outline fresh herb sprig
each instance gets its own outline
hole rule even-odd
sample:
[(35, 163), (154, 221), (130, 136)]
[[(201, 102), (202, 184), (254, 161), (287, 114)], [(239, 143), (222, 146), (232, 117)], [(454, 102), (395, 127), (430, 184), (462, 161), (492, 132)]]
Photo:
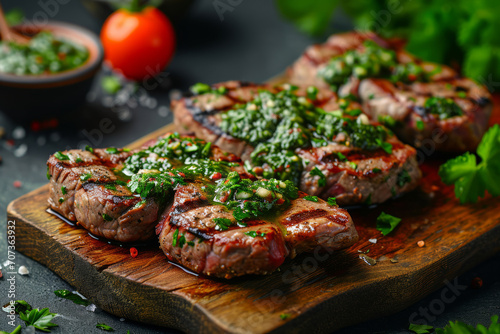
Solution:
[(58, 325), (51, 322), (57, 315), (57, 314), (49, 312), (49, 308), (44, 308), (40, 310), (38, 309), (33, 309), (29, 311), (19, 313), (20, 319), (24, 321), (27, 326), (32, 326), (42, 331), (46, 332), (50, 332), (52, 327), (57, 327)]
[(482, 139), (477, 149), (477, 153), (481, 160), (478, 164), (476, 155), (470, 153), (466, 153), (448, 161), (440, 167), (439, 174), (443, 182), (448, 185), (454, 184), (455, 195), (460, 201), (461, 204), (468, 203), (476, 203), (479, 197), (484, 197), (486, 190), (493, 196), (500, 196), (500, 126), (496, 124), (488, 130)]

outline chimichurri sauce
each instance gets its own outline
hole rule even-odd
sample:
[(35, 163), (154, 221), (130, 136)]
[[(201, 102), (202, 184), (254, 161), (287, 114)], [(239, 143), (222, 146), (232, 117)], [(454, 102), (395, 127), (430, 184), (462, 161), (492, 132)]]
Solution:
[(35, 75), (57, 73), (62, 72), (76, 68), (84, 64), (89, 57), (89, 52), (85, 47), (57, 38), (51, 32), (41, 32), (36, 35), (26, 44), (8, 43), (0, 41), (0, 72), (18, 75)]
[[(211, 144), (196, 138), (181, 137), (178, 133), (174, 133), (160, 140), (152, 146), (134, 153), (126, 160), (122, 169), (115, 172), (125, 181), (118, 181), (117, 184), (122, 184), (127, 186), (129, 190), (138, 195), (144, 200), (151, 197), (162, 206), (172, 195), (177, 186), (200, 181), (204, 184), (202, 188), (206, 193), (213, 204), (223, 205), (233, 211), (233, 220), (219, 220), (217, 224), (218, 228), (224, 230), (234, 223), (244, 227), (244, 220), (278, 213), (282, 209), (287, 208), (292, 200), (298, 197), (298, 190), (292, 182), (273, 179), (265, 180), (258, 180), (242, 179), (238, 173), (232, 169), (240, 164), (226, 161), (215, 161), (212, 153)], [(142, 205), (143, 201), (137, 204)]]
[(251, 165), (263, 167), (263, 177), (292, 181), (295, 185), (299, 183), (301, 173), (306, 162), (296, 154), (296, 150), (302, 148), (326, 146), (330, 143), (335, 142), (368, 150), (382, 149), (388, 153), (392, 153), (392, 144), (385, 142), (389, 134), (384, 127), (361, 123), (361, 119), (352, 118), (352, 111), (342, 110), (328, 112), (316, 107), (304, 97), (299, 97), (294, 94), (294, 86), (276, 93), (261, 91), (254, 100), (244, 105), (238, 106), (222, 115), (221, 129), (233, 136), (249, 143), (256, 148), (251, 155)]
[(318, 72), (318, 75), (329, 84), (335, 91), (351, 77), (355, 77), (360, 79), (367, 78), (384, 78), (396, 82), (410, 83), (417, 81), (428, 81), (430, 74), (425, 72), (421, 66), (415, 63), (400, 64), (397, 60), (396, 53), (392, 50), (384, 48), (372, 41), (364, 41), (364, 50), (350, 50), (341, 55), (332, 58), (328, 64)]

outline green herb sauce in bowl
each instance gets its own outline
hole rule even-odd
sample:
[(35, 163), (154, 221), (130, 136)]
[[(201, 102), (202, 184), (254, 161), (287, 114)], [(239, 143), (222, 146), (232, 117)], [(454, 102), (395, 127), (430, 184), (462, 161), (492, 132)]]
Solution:
[(89, 51), (81, 45), (56, 37), (50, 31), (42, 31), (34, 36), (27, 44), (21, 44), (10, 42), (0, 42), (0, 72), (18, 75), (37, 75), (54, 73), (58, 73), (76, 68), (84, 64), (89, 59)]

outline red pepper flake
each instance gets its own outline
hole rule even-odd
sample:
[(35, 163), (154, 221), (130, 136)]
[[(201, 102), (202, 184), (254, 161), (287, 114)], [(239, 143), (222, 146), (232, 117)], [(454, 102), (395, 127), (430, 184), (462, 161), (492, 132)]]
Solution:
[[(222, 174), (219, 172), (215, 172), (217, 173), (212, 174), (211, 179), (214, 180), (218, 180), (222, 178)], [(227, 180), (224, 182), (226, 183), (229, 181)]]
[(137, 257), (138, 253), (138, 251), (135, 247), (131, 247), (130, 250), (130, 254), (133, 258)]
[(185, 174), (182, 172), (178, 172), (178, 173), (181, 177), (185, 177)]
[(0, 272), (0, 278), (4, 277), (3, 276), (1, 269)]
[(22, 185), (21, 181), (17, 180), (13, 182), (13, 186), (16, 188), (20, 188)]
[(12, 139), (8, 139), (6, 142), (8, 146), (13, 146), (15, 145), (15, 141)]
[(279, 205), (283, 204), (283, 203), (286, 201), (282, 198), (279, 199), (275, 202)]
[(41, 127), (40, 122), (36, 121), (34, 121), (32, 122), (30, 127), (32, 131), (36, 132), (40, 131)]
[(410, 81), (415, 81), (417, 78), (418, 77), (414, 74), (410, 74), (409, 73), (408, 78)]
[(176, 175), (171, 172), (168, 172), (168, 175), (173, 177), (174, 176)]
[(186, 145), (187, 146), (192, 146), (192, 143), (191, 142), (187, 142)]
[(474, 289), (478, 289), (482, 287), (483, 283), (482, 279), (480, 277), (476, 277), (472, 279), (470, 286)]

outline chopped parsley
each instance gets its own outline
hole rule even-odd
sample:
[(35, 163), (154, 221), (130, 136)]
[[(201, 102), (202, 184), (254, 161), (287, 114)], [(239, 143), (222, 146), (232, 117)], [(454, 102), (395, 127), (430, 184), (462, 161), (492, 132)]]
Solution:
[(329, 197), (327, 200), (328, 204), (331, 206), (338, 206), (337, 202), (336, 197)]
[(289, 318), (291, 315), (287, 313), (284, 313), (280, 314), (280, 316), (281, 320), (285, 320)]
[(102, 217), (105, 221), (112, 221), (113, 219), (112, 217), (105, 213), (104, 214), (103, 212)]
[(424, 130), (425, 126), (424, 122), (421, 120), (417, 120), (416, 122), (416, 126), (419, 131), (420, 131)]
[(319, 187), (323, 187), (326, 186), (326, 178), (322, 171), (316, 167), (315, 167), (310, 171), (310, 175), (315, 176), (319, 176), (318, 185)]
[(65, 195), (67, 194), (67, 188), (64, 186), (62, 186), (61, 189), (62, 194)]
[(409, 174), (406, 169), (404, 169), (398, 174), (397, 179), (397, 184), (400, 188), (404, 186), (406, 184), (410, 182), (411, 182), (411, 178)]
[(376, 223), (376, 229), (378, 230), (385, 236), (394, 230), (398, 225), (401, 221), (401, 218), (396, 217), (382, 212), (378, 217)]
[(451, 98), (435, 97), (431, 97), (426, 100), (424, 106), (427, 113), (438, 115), (437, 116), (442, 120), (463, 115), (463, 111)]
[[(425, 73), (422, 67), (415, 63), (398, 64), (396, 53), (390, 49), (383, 48), (373, 41), (368, 40), (363, 43), (364, 49), (349, 50), (339, 56), (333, 57), (327, 65), (318, 72), (318, 76), (328, 83), (335, 92), (353, 76), (360, 79), (367, 78), (384, 78), (396, 82), (410, 83), (416, 81), (428, 81), (429, 74)], [(372, 94), (369, 99), (373, 99)]]
[(109, 147), (111, 148), (106, 148), (106, 150), (105, 151), (110, 154), (117, 154), (121, 152), (116, 148), (114, 147)]
[(353, 110), (349, 111), (341, 110), (328, 112), (316, 107), (305, 99), (294, 94), (292, 88), (273, 93), (266, 91), (262, 91), (251, 101), (243, 105), (237, 105), (232, 109), (222, 114), (221, 130), (256, 147), (251, 156), (251, 165), (263, 167), (263, 177), (290, 180), (296, 184), (299, 182), (305, 161), (295, 153), (297, 149), (304, 148), (325, 146), (334, 142), (351, 147), (357, 147), (367, 150), (373, 150), (382, 149), (390, 154), (393, 146), (385, 141), (389, 135), (387, 130), (383, 126), (359, 123), (345, 112), (355, 115), (360, 112)]
[(76, 163), (80, 163), (84, 161), (79, 157), (78, 156), (75, 160)]
[(80, 180), (85, 182), (85, 181), (89, 180), (92, 176), (92, 174), (90, 173), (86, 173), (81, 175), (80, 176)]
[(62, 153), (62, 152), (59, 151), (54, 154), (54, 155), (58, 160), (62, 160), (62, 161), (66, 160), (70, 160), (69, 156)]
[(174, 232), (172, 239), (172, 246), (175, 247), (177, 246), (178, 239), (179, 229), (177, 228)]
[(265, 215), (273, 215), (289, 206), (291, 201), (298, 197), (298, 189), (289, 181), (282, 181), (274, 179), (253, 181), (248, 179), (241, 179), (237, 172), (231, 172), (226, 179), (222, 179), (217, 182), (214, 191), (214, 195), (213, 202), (220, 203), (226, 206), (228, 209), (233, 210), (233, 216), (238, 222), (248, 218), (259, 217)]
[(244, 234), (253, 238), (260, 236), (261, 237), (265, 237), (266, 235), (266, 233), (259, 233), (255, 231), (247, 231), (249, 232), (245, 232)]
[(85, 151), (87, 151), (91, 153), (94, 153), (94, 149), (88, 145), (85, 146)]
[(63, 197), (60, 197), (58, 200), (58, 202), (62, 204), (65, 200)]
[(309, 86), (306, 91), (307, 96), (310, 100), (314, 100), (313, 101), (317, 99), (317, 95), (319, 91), (317, 87), (313, 86)]
[(216, 225), (215, 229), (219, 231), (223, 231), (228, 229), (232, 223), (232, 222), (230, 219), (217, 217), (212, 219), (213, 221)]
[(318, 202), (319, 200), (317, 196), (306, 195), (308, 196), (304, 196), (303, 199), (306, 200), (314, 202)]

